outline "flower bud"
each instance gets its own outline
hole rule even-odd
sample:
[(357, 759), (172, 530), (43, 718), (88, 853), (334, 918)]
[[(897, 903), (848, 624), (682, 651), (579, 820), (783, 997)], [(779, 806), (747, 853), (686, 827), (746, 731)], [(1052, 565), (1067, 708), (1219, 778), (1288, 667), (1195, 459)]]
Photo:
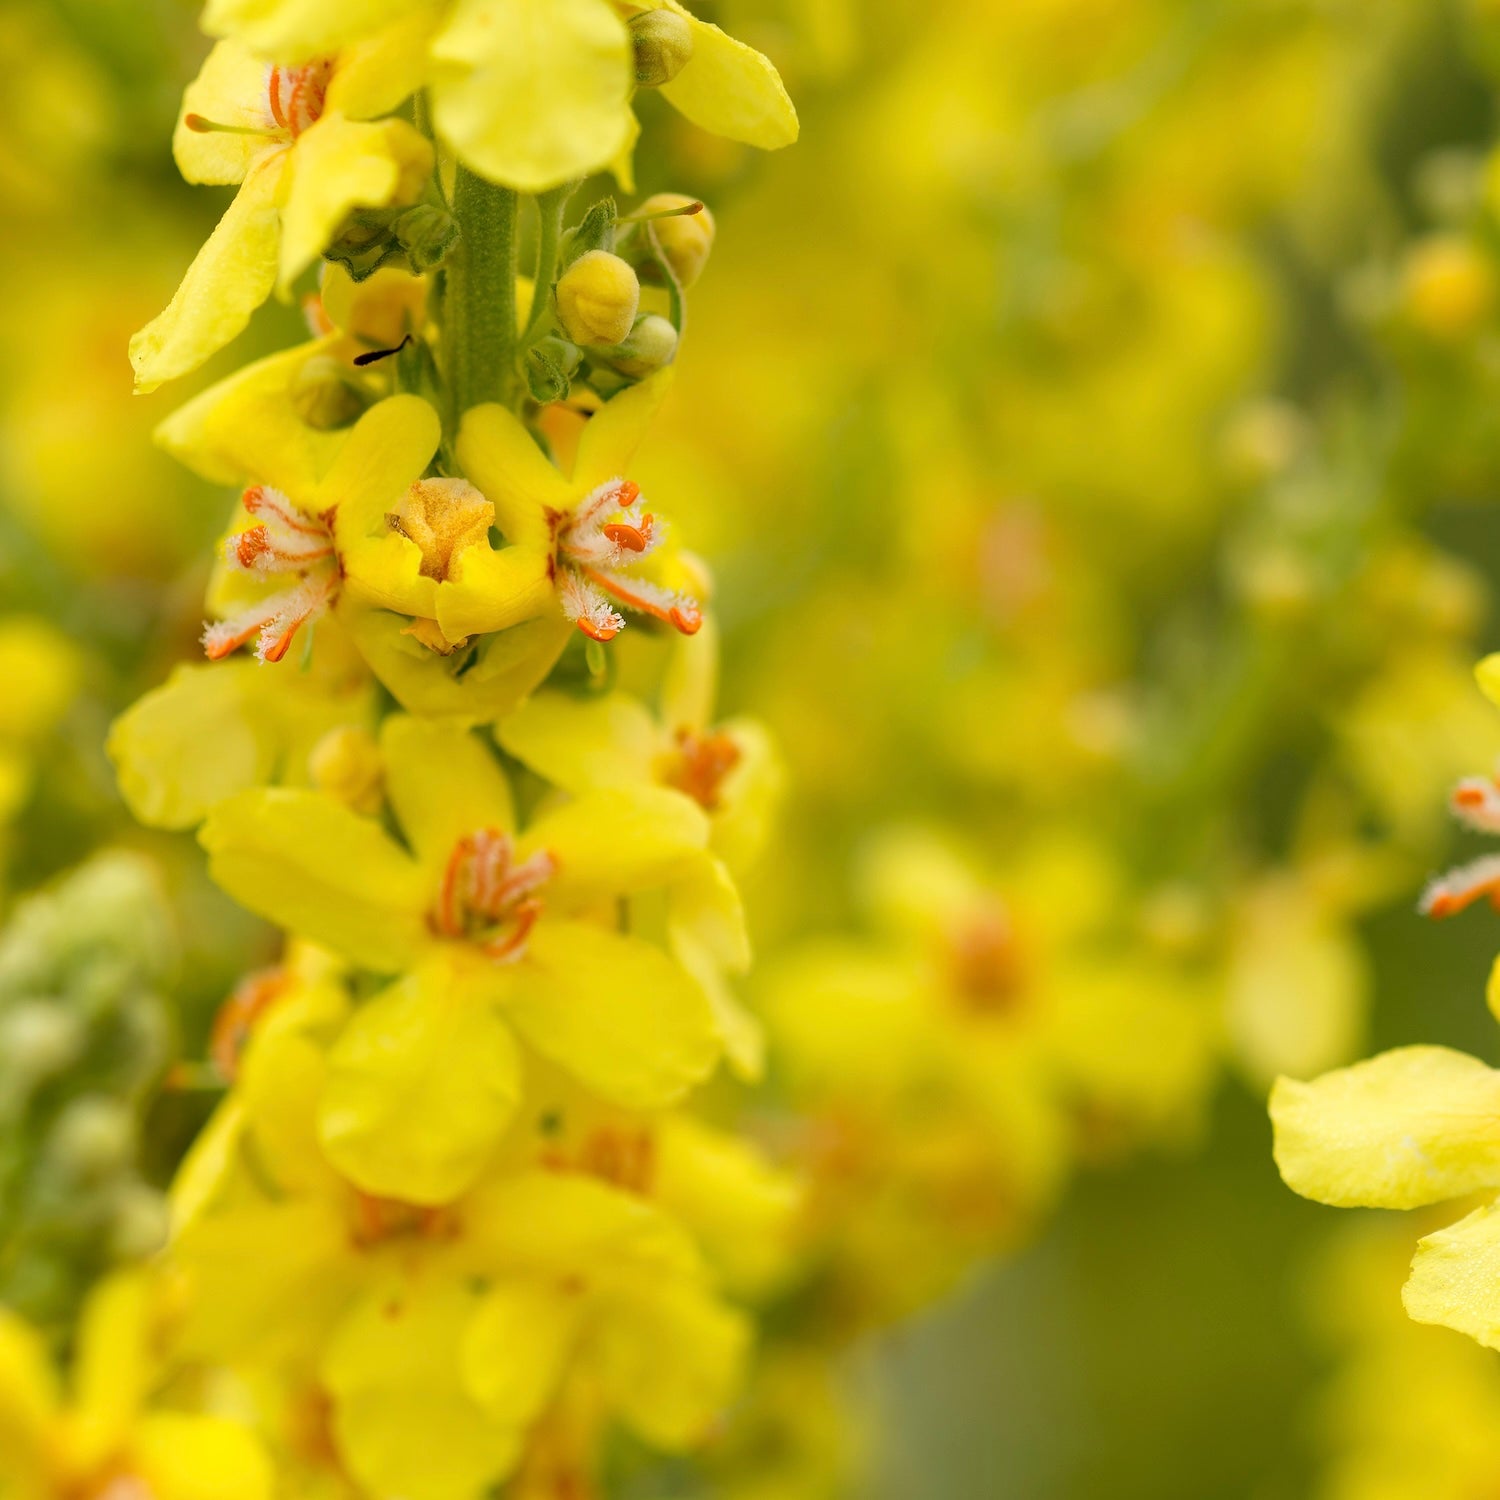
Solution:
[(693, 53), (693, 38), (690, 24), (686, 18), (669, 9), (657, 8), (631, 17), (628, 25), (634, 56), (635, 80), (639, 87), (655, 88), (671, 82), (691, 60)]
[(7, 1079), (14, 1078), (27, 1093), (41, 1082), (60, 1073), (74, 1062), (87, 1043), (83, 1022), (58, 1003), (36, 998), (16, 1004), (0, 1020), (0, 1055)]
[(637, 318), (627, 338), (615, 347), (592, 351), (615, 371), (632, 379), (641, 379), (671, 363), (676, 353), (679, 335), (669, 320), (657, 314), (644, 314)]
[(311, 780), (316, 787), (361, 813), (374, 813), (380, 805), (383, 771), (379, 749), (374, 738), (367, 730), (353, 726), (343, 726), (328, 731), (313, 746), (308, 759), (308, 769)]
[(329, 431), (349, 426), (356, 421), (370, 403), (368, 394), (340, 363), (330, 355), (314, 355), (305, 361), (293, 377), (289, 389), (290, 401), (299, 418), (307, 425), (319, 431)]
[[(691, 287), (699, 277), (708, 259), (715, 237), (715, 223), (711, 211), (704, 206), (695, 214), (681, 214), (647, 221), (664, 259), (683, 288)], [(686, 207), (696, 201), (686, 195), (674, 193), (657, 193), (645, 200), (636, 212), (643, 217), (669, 210)], [(652, 280), (652, 265), (642, 266), (642, 275)]]
[(135, 1261), (155, 1253), (166, 1241), (169, 1225), (169, 1213), (165, 1196), (143, 1183), (136, 1182), (124, 1186), (115, 1198), (108, 1235), (108, 1250), (113, 1258), (124, 1261)]
[(87, 1096), (72, 1101), (57, 1120), (49, 1145), (49, 1153), (59, 1169), (71, 1180), (96, 1182), (119, 1173), (133, 1162), (136, 1149), (136, 1135), (133, 1117), (127, 1106), (118, 1100), (105, 1096)]
[(620, 343), (628, 336), (638, 311), (640, 290), (636, 274), (625, 261), (607, 251), (593, 250), (583, 255), (570, 266), (557, 283), (556, 298), (558, 317), (569, 338), (581, 345), (612, 345)]

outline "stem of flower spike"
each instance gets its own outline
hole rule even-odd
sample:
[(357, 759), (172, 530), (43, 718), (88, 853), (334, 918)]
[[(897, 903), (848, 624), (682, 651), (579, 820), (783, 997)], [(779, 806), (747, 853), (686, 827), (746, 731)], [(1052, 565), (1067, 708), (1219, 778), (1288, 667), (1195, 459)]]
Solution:
[(462, 237), (447, 266), (444, 304), (445, 340), (450, 346), (449, 367), (457, 416), (475, 404), (492, 400), (511, 407), (517, 392), (515, 365), (518, 197), (515, 191), (485, 181), (460, 164), (456, 169), (453, 209)]
[(537, 198), (539, 233), (534, 285), (527, 323), (521, 341), (523, 349), (529, 347), (546, 324), (551, 309), (553, 286), (555, 282), (565, 208), (573, 189), (572, 184), (540, 193)]

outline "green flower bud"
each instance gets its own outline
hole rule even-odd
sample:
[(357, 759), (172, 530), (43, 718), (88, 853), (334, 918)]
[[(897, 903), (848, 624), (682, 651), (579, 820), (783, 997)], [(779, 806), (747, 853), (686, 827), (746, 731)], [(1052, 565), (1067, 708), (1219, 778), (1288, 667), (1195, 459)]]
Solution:
[(79, 1098), (69, 1103), (55, 1123), (48, 1145), (49, 1156), (63, 1174), (71, 1180), (96, 1182), (120, 1173), (133, 1163), (136, 1146), (136, 1134), (132, 1112), (123, 1102), (106, 1096), (94, 1095)]
[(686, 18), (668, 9), (660, 8), (641, 13), (631, 18), (628, 27), (634, 52), (635, 81), (641, 87), (660, 87), (675, 78), (693, 57), (693, 38), (690, 24)]
[(0, 1019), (0, 1093), (7, 1093), (13, 1088), (27, 1094), (40, 1083), (60, 1073), (77, 1059), (86, 1044), (86, 1030), (82, 1020), (58, 1003), (37, 999), (20, 1002)]
[(670, 364), (675, 357), (678, 341), (677, 331), (668, 319), (656, 314), (645, 314), (638, 317), (627, 338), (613, 348), (595, 349), (589, 352), (617, 372), (632, 379), (640, 379)]
[[(696, 200), (682, 194), (660, 193), (649, 196), (635, 212), (648, 222), (639, 225), (641, 231), (649, 231), (671, 271), (684, 290), (695, 283), (707, 262), (715, 237), (715, 223), (712, 213), (705, 207), (692, 214), (677, 214), (670, 217), (650, 219), (650, 215), (669, 210), (685, 208)], [(640, 266), (640, 273), (646, 280), (661, 280), (660, 272), (649, 260)]]
[(591, 250), (573, 263), (558, 281), (556, 288), (557, 313), (564, 330), (573, 342), (585, 345), (612, 345), (620, 343), (628, 336), (638, 312), (640, 289), (635, 271), (621, 258), (603, 250)]
[(169, 1222), (167, 1204), (163, 1195), (145, 1184), (137, 1182), (126, 1185), (115, 1197), (107, 1250), (115, 1260), (129, 1262), (145, 1258), (161, 1249), (166, 1240)]
[(291, 381), (289, 395), (293, 408), (304, 423), (318, 431), (331, 431), (352, 425), (370, 404), (369, 394), (339, 361), (328, 355), (314, 355), (304, 362)]

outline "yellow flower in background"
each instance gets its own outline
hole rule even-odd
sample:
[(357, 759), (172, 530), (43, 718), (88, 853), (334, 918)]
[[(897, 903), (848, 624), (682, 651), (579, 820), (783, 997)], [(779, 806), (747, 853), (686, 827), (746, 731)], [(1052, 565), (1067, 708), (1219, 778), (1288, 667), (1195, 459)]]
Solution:
[(790, 144), (797, 136), (797, 116), (776, 71), (766, 58), (671, 0), (652, 4), (629, 0), (399, 0), (311, 5), (304, 0), (210, 0), (202, 22), (210, 34), (235, 37), (265, 58), (296, 64), (357, 45), (390, 26), (403, 33), (407, 46), (423, 63), (437, 133), (467, 166), (491, 181), (534, 193), (612, 166), (629, 181), (629, 152), (638, 130), (629, 104), (634, 85), (642, 75), (629, 21), (661, 9), (682, 21), (687, 40), (676, 48), (670, 77), (659, 84), (663, 95), (693, 123), (715, 134), (770, 150)]
[(416, 83), (403, 48), (378, 40), (337, 59), (268, 67), (232, 40), (219, 43), (186, 93), (173, 148), (180, 168), (190, 182), (240, 185), (235, 200), (199, 254), (167, 309), (131, 339), (137, 391), (145, 392), (192, 370), (244, 330), (251, 314), (276, 288), (283, 293), (323, 253), (352, 209), (414, 202), (433, 169), (433, 148), (407, 121), (369, 119), (397, 106)]
[(163, 1500), (269, 1500), (274, 1492), (272, 1467), (253, 1434), (243, 1425), (219, 1416), (158, 1405), (153, 1399), (163, 1374), (164, 1332), (158, 1287), (145, 1272), (121, 1272), (98, 1285), (83, 1312), (67, 1395), (61, 1388), (44, 1340), (9, 1309), (0, 1308), (0, 1491), (11, 1500), (64, 1500), (77, 1495), (139, 1490)]
[(0, 619), (0, 680), (8, 685), (0, 699), (0, 829), (19, 812), (31, 794), (36, 758), (44, 738), (56, 728), (80, 690), (85, 663), (74, 644), (42, 617), (15, 615)]
[(349, 1008), (335, 984), (294, 974), (255, 1028), (237, 1085), (186, 1161), (175, 1189), (174, 1263), (185, 1273), (190, 1297), (183, 1335), (187, 1349), (243, 1368), (277, 1370), (316, 1384), (331, 1404), (330, 1436), (350, 1474), (373, 1491), (440, 1500), (476, 1495), (515, 1469), (534, 1423), (581, 1382), (604, 1408), (652, 1445), (673, 1449), (698, 1440), (733, 1393), (747, 1344), (747, 1324), (715, 1296), (698, 1251), (671, 1218), (629, 1188), (615, 1158), (490, 1172), (455, 1200), (435, 1209), (361, 1193), (334, 1171), (318, 1149), (317, 1101), (333, 1082), (337, 1042)]
[(399, 976), (358, 1010), (333, 1051), (330, 1085), (319, 1115), (320, 1138), (331, 1159), (366, 1191), (424, 1203), (443, 1203), (474, 1180), (499, 1140), (519, 1101), (523, 1067), (517, 1037), (616, 1104), (645, 1109), (671, 1104), (710, 1072), (720, 1047), (714, 1013), (700, 986), (655, 943), (618, 926), (629, 902), (690, 873), (708, 843), (707, 821), (691, 799), (663, 788), (588, 794), (536, 815), (520, 832), (506, 776), (480, 741), (462, 729), (397, 715), (380, 726), (386, 796), (408, 844), (398, 844), (379, 824), (320, 792), (287, 788), (245, 791), (213, 808), (200, 833), (214, 880), (249, 908), (375, 974)]

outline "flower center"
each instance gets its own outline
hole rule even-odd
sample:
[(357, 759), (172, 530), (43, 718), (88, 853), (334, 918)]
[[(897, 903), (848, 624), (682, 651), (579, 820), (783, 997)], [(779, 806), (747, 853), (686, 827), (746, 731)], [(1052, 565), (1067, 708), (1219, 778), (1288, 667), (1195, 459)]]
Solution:
[(511, 963), (523, 955), (527, 938), (545, 904), (535, 893), (554, 875), (558, 862), (549, 851), (539, 851), (523, 861), (518, 860), (511, 835), (496, 829), (481, 829), (457, 841), (445, 869), (431, 925), (445, 938), (475, 942), (492, 961)]
[(672, 758), (664, 777), (666, 783), (689, 796), (708, 812), (718, 810), (723, 780), (742, 758), (740, 748), (729, 735), (721, 732), (702, 734), (684, 728), (677, 730), (678, 753)]
[(354, 1196), (355, 1218), (351, 1237), (358, 1248), (368, 1248), (397, 1239), (435, 1239), (456, 1237), (460, 1226), (452, 1206), (424, 1206), (358, 1192)]
[(283, 493), (265, 486), (253, 486), (245, 491), (241, 503), (258, 522), (226, 540), (224, 557), (232, 568), (266, 577), (287, 576), (288, 585), (228, 619), (206, 627), (201, 641), (210, 660), (226, 656), (258, 636), (257, 655), (263, 662), (281, 661), (300, 627), (322, 614), (337, 597), (339, 572), (329, 518), (304, 515)]
[(468, 547), (485, 541), (495, 516), (493, 503), (467, 481), (456, 478), (432, 478), (415, 481), (396, 510), (385, 517), (390, 528), (414, 543), (422, 553), (421, 574), (441, 582), (449, 577), (454, 559)]
[(608, 641), (626, 624), (615, 605), (652, 616), (691, 636), (702, 626), (702, 611), (695, 599), (628, 572), (647, 558), (664, 538), (666, 527), (641, 505), (639, 488), (633, 482), (616, 477), (595, 488), (570, 512), (555, 518), (559, 598), (564, 614), (593, 640)]
[(601, 1126), (590, 1133), (571, 1154), (556, 1146), (541, 1154), (541, 1165), (548, 1170), (561, 1173), (578, 1173), (594, 1177), (621, 1190), (643, 1195), (649, 1192), (654, 1175), (656, 1162), (655, 1140), (649, 1131), (643, 1128)]
[(272, 66), (267, 75), (267, 104), (272, 118), (277, 126), (295, 138), (317, 121), (324, 109), (328, 84), (333, 70), (333, 59), (318, 59), (296, 67)]
[(1013, 1011), (1022, 992), (1024, 973), (1014, 928), (1008, 913), (999, 902), (989, 902), (957, 925), (950, 937), (947, 955), (952, 982), (965, 1009), (976, 1014), (997, 1015)]

